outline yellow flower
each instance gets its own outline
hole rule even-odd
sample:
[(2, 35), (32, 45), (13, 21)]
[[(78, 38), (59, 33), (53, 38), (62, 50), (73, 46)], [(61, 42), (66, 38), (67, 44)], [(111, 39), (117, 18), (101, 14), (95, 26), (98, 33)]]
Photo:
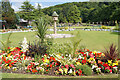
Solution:
[(65, 75), (66, 74), (67, 74), (68, 69), (66, 68), (64, 68)]
[(43, 56), (46, 57), (46, 55)]
[(108, 60), (108, 63), (112, 63), (111, 60)]
[(44, 60), (45, 63), (49, 63), (49, 60), (47, 59)]
[(10, 53), (6, 56), (9, 57), (11, 56), (11, 53)]
[(75, 70), (74, 70), (73, 74), (75, 77), (76, 73)]
[(0, 50), (0, 54), (2, 51), (3, 50)]
[(61, 69), (58, 70), (63, 74), (63, 70)]
[(16, 48), (14, 47), (13, 49), (12, 47), (10, 51), (12, 51)]
[(95, 60), (93, 59), (95, 58), (90, 58), (91, 61)]
[(103, 53), (100, 55), (105, 56), (105, 54)]
[(97, 53), (97, 51), (93, 51), (93, 54)]
[(81, 63), (80, 62), (76, 62), (77, 65), (81, 65)]
[(6, 67), (8, 64), (5, 65), (5, 66)]
[(113, 63), (112, 67), (113, 66), (118, 65), (118, 63)]
[(24, 55), (23, 53), (22, 57), (26, 56)]

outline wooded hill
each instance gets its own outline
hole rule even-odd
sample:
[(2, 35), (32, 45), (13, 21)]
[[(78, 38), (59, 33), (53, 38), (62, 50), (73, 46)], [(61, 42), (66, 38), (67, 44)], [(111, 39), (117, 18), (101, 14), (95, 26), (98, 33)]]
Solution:
[(118, 21), (120, 21), (120, 2), (74, 2), (70, 3), (67, 3), (54, 6), (42, 9), (43, 13), (45, 13), (47, 15), (52, 16), (52, 14), (55, 10), (58, 13), (59, 17), (59, 22), (62, 23), (66, 22), (73, 23), (82, 22), (80, 21), (85, 22), (109, 22), (109, 21), (113, 22), (117, 20)]

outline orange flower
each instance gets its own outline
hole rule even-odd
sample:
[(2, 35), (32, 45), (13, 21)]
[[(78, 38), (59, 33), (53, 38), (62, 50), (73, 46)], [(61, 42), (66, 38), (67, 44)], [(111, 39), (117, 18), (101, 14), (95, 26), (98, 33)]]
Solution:
[(33, 73), (37, 72), (37, 70), (32, 70)]
[(48, 72), (48, 70), (45, 71)]
[(11, 53), (10, 53), (6, 56), (9, 57), (11, 56)]
[(10, 65), (9, 63), (9, 67), (12, 67), (11, 63)]

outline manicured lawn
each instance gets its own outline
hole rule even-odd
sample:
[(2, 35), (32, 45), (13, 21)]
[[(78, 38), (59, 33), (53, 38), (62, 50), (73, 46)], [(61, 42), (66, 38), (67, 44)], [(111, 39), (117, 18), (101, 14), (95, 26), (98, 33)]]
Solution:
[(104, 74), (106, 75), (102, 75), (88, 76), (53, 76), (43, 75), (29, 74), (24, 74), (10, 73), (2, 73), (2, 78), (118, 78), (118, 74), (106, 74), (108, 75)]
[[(86, 46), (86, 48), (93, 50), (97, 50), (101, 51), (104, 50), (104, 47), (108, 47), (111, 43), (113, 43), (117, 45), (118, 45), (118, 35), (116, 34), (111, 33), (113, 32), (98, 31), (86, 31), (80, 30), (77, 30), (73, 31), (62, 31), (57, 33), (70, 34), (70, 33), (77, 34), (75, 33), (80, 32), (79, 35), (78, 39), (79, 38), (83, 39), (82, 40), (81, 44)], [(13, 33), (11, 37), (12, 45), (13, 46), (19, 46), (21, 45), (18, 43), (22, 41), (25, 36), (29, 42), (30, 40), (31, 42), (37, 39), (38, 41), (38, 38), (36, 38), (35, 33), (36, 32), (25, 32), (21, 33)], [(67, 42), (71, 39), (69, 38), (65, 38), (59, 39), (61, 38), (57, 39), (59, 38), (55, 39), (54, 38), (54, 42), (63, 43), (63, 42)], [(8, 34), (2, 34), (2, 39), (4, 42), (7, 38)], [(48, 34), (50, 33), (54, 33), (52, 32), (50, 32), (49, 30)]]

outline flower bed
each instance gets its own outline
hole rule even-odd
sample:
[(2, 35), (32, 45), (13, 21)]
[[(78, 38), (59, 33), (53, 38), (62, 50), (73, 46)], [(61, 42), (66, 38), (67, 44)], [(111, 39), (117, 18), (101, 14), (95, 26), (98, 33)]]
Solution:
[(9, 47), (7, 53), (4, 52), (6, 51), (0, 51), (0, 69), (2, 69), (2, 71), (18, 72), (22, 71), (20, 72), (35, 74), (41, 74), (58, 75), (69, 75), (73, 76), (78, 75), (76, 76), (89, 75), (95, 74), (108, 73), (117, 73), (118, 71), (118, 60), (105, 60), (101, 59), (102, 57), (106, 57), (105, 56), (103, 53), (95, 51), (91, 51), (87, 49), (81, 50), (77, 50), (75, 54), (75, 55), (74, 59), (71, 54), (64, 54), (60, 53), (46, 54), (42, 56), (38, 56), (34, 58), (25, 55), (25, 51), (24, 53), (21, 48), (17, 47), (11, 48), (13, 47)]

